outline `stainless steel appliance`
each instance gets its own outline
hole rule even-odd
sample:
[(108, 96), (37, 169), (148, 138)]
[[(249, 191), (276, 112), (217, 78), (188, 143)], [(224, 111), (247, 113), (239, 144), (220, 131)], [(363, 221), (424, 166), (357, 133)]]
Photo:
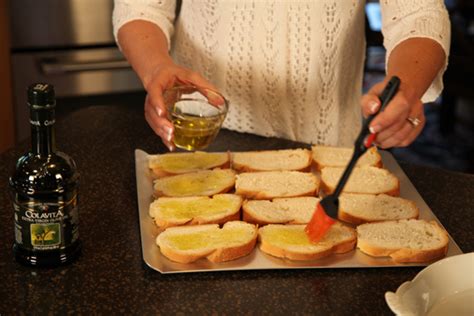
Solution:
[(10, 6), (12, 49), (12, 64), (15, 100), (16, 132), (17, 140), (21, 140), (29, 136), (28, 114), (26, 104), (26, 89), (29, 84), (40, 81), (48, 82), (55, 86), (58, 99), (83, 96), (119, 93), (143, 90), (141, 84), (137, 77), (114, 43), (112, 31), (112, 20), (113, 0), (11, 0)]

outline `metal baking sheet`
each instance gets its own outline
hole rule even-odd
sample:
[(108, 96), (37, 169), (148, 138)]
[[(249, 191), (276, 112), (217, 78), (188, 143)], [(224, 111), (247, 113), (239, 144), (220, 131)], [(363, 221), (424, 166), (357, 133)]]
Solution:
[[(148, 213), (149, 206), (153, 199), (153, 193), (152, 178), (148, 169), (148, 160), (149, 154), (137, 148), (135, 152), (135, 160), (139, 216), (143, 259), (149, 267), (162, 273), (208, 272), (215, 271), (247, 270), (284, 269), (310, 269), (333, 268), (371, 268), (392, 267), (425, 266), (430, 263), (404, 264), (395, 263), (390, 257), (379, 258), (371, 257), (356, 249), (356, 250), (343, 254), (334, 254), (322, 259), (307, 261), (294, 261), (273, 257), (260, 251), (258, 244), (249, 255), (239, 259), (223, 263), (213, 263), (204, 258), (189, 264), (176, 263), (163, 256), (155, 242), (159, 230)], [(392, 155), (385, 151), (380, 151), (384, 166), (399, 178), (401, 187), (400, 196), (414, 201), (420, 210), (420, 219), (435, 220), (442, 225), (424, 201)], [(448, 257), (463, 253), (450, 235), (449, 242)]]

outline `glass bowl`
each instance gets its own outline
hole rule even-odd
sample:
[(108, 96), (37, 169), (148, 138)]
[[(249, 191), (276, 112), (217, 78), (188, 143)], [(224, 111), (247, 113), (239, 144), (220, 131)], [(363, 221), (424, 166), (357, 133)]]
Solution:
[(173, 123), (174, 129), (174, 136), (173, 143), (179, 148), (191, 151), (205, 149), (210, 145), (217, 135), (227, 114), (229, 103), (223, 96), (215, 91), (209, 89), (186, 85), (187, 86), (177, 86), (166, 90), (163, 94), (168, 113), (169, 120)]

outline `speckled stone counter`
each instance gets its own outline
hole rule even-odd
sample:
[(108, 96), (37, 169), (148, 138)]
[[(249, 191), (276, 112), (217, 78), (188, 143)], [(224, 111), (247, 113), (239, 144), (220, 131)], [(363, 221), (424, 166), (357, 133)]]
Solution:
[[(81, 172), (80, 203), (80, 231), (84, 253), (78, 261), (68, 266), (49, 270), (33, 269), (19, 265), (14, 261), (11, 250), (13, 239), (13, 212), (10, 205), (7, 181), (16, 160), (30, 145), (24, 143), (0, 156), (0, 315), (19, 314), (135, 314), (144, 315), (167, 314), (241, 314), (290, 314), (372, 315), (391, 314), (384, 300), (385, 291), (394, 290), (402, 283), (413, 278), (422, 268), (333, 269), (225, 272), (163, 275), (147, 267), (142, 260), (137, 207), (133, 149), (140, 148), (152, 153), (164, 152), (164, 147), (145, 122), (141, 103), (134, 106), (86, 106), (75, 110), (57, 122), (57, 146), (75, 159)], [(401, 163), (403, 168), (422, 196), (464, 252), (474, 252), (473, 232), (474, 228), (474, 176), (415, 166)], [(297, 147), (301, 144), (226, 131), (222, 131), (209, 151), (273, 149)]]

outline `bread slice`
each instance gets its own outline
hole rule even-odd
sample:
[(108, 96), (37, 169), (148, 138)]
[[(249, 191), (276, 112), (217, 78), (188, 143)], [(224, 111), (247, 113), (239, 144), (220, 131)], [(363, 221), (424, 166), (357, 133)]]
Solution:
[[(320, 170), (325, 167), (346, 167), (353, 154), (353, 148), (337, 147), (314, 145), (312, 149), (313, 162), (317, 170)], [(383, 167), (382, 159), (376, 147), (370, 147), (359, 159), (356, 166), (366, 166)]]
[(271, 201), (269, 200), (248, 200), (243, 202), (243, 220), (247, 222), (261, 225), (272, 224), (305, 224), (309, 222), (318, 204), (320, 199), (316, 197), (294, 197), (292, 198), (276, 198)]
[(224, 193), (233, 188), (235, 181), (235, 171), (228, 169), (215, 169), (213, 170), (207, 170), (161, 178), (154, 181), (154, 189), (156, 197), (157, 196), (183, 197), (188, 196), (209, 196), (220, 193)]
[(271, 255), (282, 258), (287, 258), (293, 260), (312, 260), (322, 258), (334, 253), (344, 253), (354, 249), (356, 242), (356, 233), (354, 229), (337, 222), (331, 227), (323, 238), (319, 242), (314, 244), (310, 242), (304, 230), (306, 225), (278, 225), (270, 224), (259, 229), (260, 249), (264, 252)]
[(182, 263), (189, 263), (205, 257), (212, 262), (222, 262), (236, 259), (244, 256), (250, 253), (253, 249), (256, 243), (257, 237), (257, 226), (239, 221), (232, 221), (227, 223), (220, 229), (218, 224), (214, 224), (191, 226), (181, 226), (168, 228), (157, 237), (156, 242), (162, 253), (164, 255), (171, 260)]
[(237, 171), (241, 172), (264, 171), (279, 171), (283, 170), (294, 171), (310, 171), (311, 167), (312, 159), (311, 151), (306, 149), (286, 149), (284, 150), (254, 151), (252, 152), (236, 152), (232, 154), (232, 168)]
[(424, 220), (413, 220), (408, 220), (390, 221), (364, 224), (357, 227), (357, 233), (358, 237), (357, 246), (362, 252), (372, 256), (379, 257), (390, 256), (396, 262), (404, 263), (413, 262), (427, 262), (445, 256), (447, 252), (449, 240), (447, 232), (434, 221), (429, 222)]
[[(398, 178), (386, 169), (369, 166), (354, 168), (347, 182), (344, 187), (343, 192), (350, 193), (381, 194), (383, 193), (394, 196), (398, 196), (399, 194), (400, 187)], [(345, 168), (339, 167), (326, 167), (321, 170), (321, 186), (323, 191), (327, 194), (334, 192), (336, 186)]]
[(369, 222), (373, 222), (390, 220), (411, 219), (417, 219), (420, 211), (414, 202), (403, 198), (390, 196), (385, 194), (374, 195), (370, 194), (358, 194), (344, 193), (339, 196), (339, 207), (338, 218), (343, 221), (357, 225)]
[(236, 193), (250, 199), (270, 199), (278, 197), (316, 196), (319, 190), (319, 180), (314, 174), (296, 171), (268, 171), (266, 172), (260, 172), (242, 173), (237, 176), (235, 185)]
[(161, 228), (165, 228), (173, 226), (210, 224), (213, 223), (222, 224), (228, 221), (240, 219), (240, 210), (242, 202), (242, 198), (238, 195), (232, 194), (217, 194), (212, 197), (203, 196), (193, 197), (162, 197), (157, 199), (150, 205), (149, 214), (154, 219), (156, 224)]
[(155, 176), (160, 177), (193, 172), (203, 170), (218, 168), (229, 168), (230, 164), (230, 153), (209, 153), (196, 151), (198, 152), (186, 153), (169, 153), (149, 156), (149, 168), (151, 169)]

